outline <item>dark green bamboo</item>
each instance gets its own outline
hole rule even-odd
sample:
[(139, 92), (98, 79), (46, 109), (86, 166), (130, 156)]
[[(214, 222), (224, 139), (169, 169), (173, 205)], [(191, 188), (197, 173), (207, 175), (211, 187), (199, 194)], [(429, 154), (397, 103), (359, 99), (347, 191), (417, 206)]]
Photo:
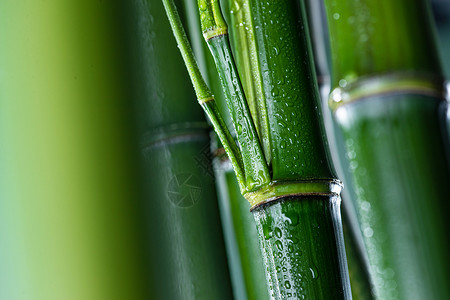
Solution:
[(142, 139), (142, 150), (145, 160), (144, 168), (146, 176), (145, 187), (147, 194), (147, 203), (145, 211), (151, 233), (149, 237), (149, 245), (155, 253), (152, 258), (155, 284), (152, 295), (156, 299), (231, 299), (232, 294), (219, 215), (209, 152), (209, 134), (210, 128), (206, 122), (201, 108), (196, 102), (185, 68), (179, 54), (164, 11), (163, 4), (159, 1), (135, 1), (138, 14), (137, 42), (139, 47), (136, 57), (141, 72), (137, 79), (139, 95), (137, 109), (140, 114), (139, 128)]
[(349, 175), (348, 169), (343, 167), (340, 157), (345, 159), (345, 151), (342, 151), (340, 147), (343, 142), (342, 135), (332, 118), (332, 114), (330, 109), (327, 104), (330, 86), (330, 73), (327, 52), (328, 48), (326, 42), (328, 39), (328, 33), (326, 29), (325, 14), (325, 7), (323, 1), (309, 0), (305, 2), (307, 10), (307, 15), (311, 39), (318, 82), (321, 99), (324, 122), (333, 165), (339, 178), (344, 182), (345, 189), (341, 192), (342, 202), (342, 216), (345, 246), (347, 258), (352, 295), (353, 300), (373, 299), (372, 288), (370, 283), (367, 259), (361, 233), (359, 229), (355, 208), (353, 204), (352, 197), (356, 197), (354, 189), (350, 181), (348, 181)]
[[(268, 3), (253, 1), (236, 2), (231, 0), (231, 27), (245, 27), (241, 30), (235, 30), (235, 44), (241, 78), (247, 78), (243, 82), (245, 90), (253, 90), (253, 98), (248, 97), (249, 106), (258, 108), (260, 115), (254, 116), (260, 136), (265, 138), (264, 127), (268, 127), (268, 141), (263, 143), (264, 151), (272, 172), (273, 185), (285, 185), (292, 193), (296, 183), (316, 182), (322, 180), (326, 181), (333, 177), (325, 152), (318, 108), (318, 97), (311, 64), (308, 43), (298, 23), (301, 17), (294, 1), (275, 1)], [(266, 275), (270, 297), (277, 299), (291, 297), (295, 299), (309, 298), (316, 299), (343, 299), (351, 297), (348, 282), (339, 211), (340, 198), (329, 190), (322, 196), (307, 195), (315, 190), (310, 186), (299, 192), (300, 195), (284, 197), (276, 194), (274, 198), (280, 199), (254, 208), (253, 212), (257, 225), (266, 268)]]
[(444, 128), (442, 122), (444, 101), (443, 94), (442, 77), (433, 37), (434, 33), (430, 19), (428, 1), (346, 1), (326, 0), (331, 42), (333, 69), (333, 91), (330, 97), (336, 120), (343, 131), (348, 159), (348, 165), (357, 194), (356, 204), (362, 232), (367, 250), (374, 290), (378, 299), (450, 299), (450, 274), (449, 265), (450, 241), (447, 233), (450, 193), (447, 187), (450, 177)]
[(266, 276), (270, 294), (273, 299), (351, 299), (350, 288), (346, 286), (346, 279), (341, 271), (347, 268), (344, 249), (340, 213), (340, 196), (318, 196), (288, 197), (274, 203), (257, 207), (253, 210), (267, 271)]
[(333, 178), (325, 152), (323, 137), (323, 133), (321, 129), (318, 94), (314, 77), (312, 59), (308, 49), (305, 33), (300, 24), (305, 21), (299, 13), (296, 1), (272, 1), (267, 4), (259, 1), (247, 1), (250, 10), (253, 18), (253, 23), (245, 25), (253, 27), (256, 46), (258, 53), (259, 73), (262, 78), (264, 94), (262, 98), (248, 101), (262, 101), (266, 108), (269, 127), (269, 144), (271, 156), (272, 179), (276, 181), (306, 179), (326, 179)]

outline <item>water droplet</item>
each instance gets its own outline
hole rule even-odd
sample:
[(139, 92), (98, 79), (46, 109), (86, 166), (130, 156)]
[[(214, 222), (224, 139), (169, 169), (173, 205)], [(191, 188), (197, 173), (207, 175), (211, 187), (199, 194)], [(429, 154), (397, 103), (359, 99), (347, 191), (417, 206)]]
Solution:
[(280, 228), (276, 227), (274, 231), (276, 236), (276, 237), (281, 238), (282, 234), (282, 232)]
[(347, 152), (347, 157), (350, 159), (354, 159), (356, 156), (356, 152), (354, 151), (351, 151)]
[(288, 252), (293, 253), (294, 252), (294, 248), (292, 244), (289, 244), (288, 247)]
[(291, 285), (289, 281), (285, 281), (284, 286), (286, 289), (290, 289), (291, 287)]
[(363, 201), (361, 204), (361, 209), (362, 209), (366, 211), (370, 210), (371, 206), (371, 204), (367, 201)]
[(364, 236), (369, 238), (372, 237), (374, 232), (372, 228), (370, 227), (368, 227), (364, 229)]
[(278, 96), (279, 92), (277, 87), (276, 86), (272, 88), (274, 89), (271, 90), (271, 94), (273, 97)]
[(333, 17), (335, 20), (339, 20), (340, 16), (340, 14), (339, 13), (335, 13), (333, 16)]
[(350, 170), (353, 171), (358, 167), (358, 162), (354, 161), (351, 161), (350, 164)]
[(281, 241), (277, 240), (275, 243), (275, 245), (279, 251), (282, 251), (283, 249), (283, 245)]
[(311, 273), (312, 279), (317, 279), (319, 274), (318, 273), (317, 269), (314, 265), (309, 268)]
[(202, 0), (204, 1), (199, 1), (199, 9), (202, 11), (206, 11), (207, 7), (206, 1)]
[(238, 123), (237, 126), (236, 131), (237, 129), (237, 134), (241, 134), (242, 132), (242, 128), (241, 124)]
[(279, 50), (275, 47), (273, 47), (274, 51), (275, 51), (275, 55), (278, 55), (279, 54)]
[(361, 34), (359, 38), (360, 41), (363, 42), (363, 43), (368, 41), (369, 40), (369, 36), (366, 34)]
[(241, 8), (241, 2), (240, 0), (236, 0), (232, 2), (233, 4), (232, 9), (234, 12), (238, 12)]
[(263, 230), (264, 236), (266, 240), (270, 239), (272, 236), (272, 231), (270, 227), (271, 226), (263, 226)]

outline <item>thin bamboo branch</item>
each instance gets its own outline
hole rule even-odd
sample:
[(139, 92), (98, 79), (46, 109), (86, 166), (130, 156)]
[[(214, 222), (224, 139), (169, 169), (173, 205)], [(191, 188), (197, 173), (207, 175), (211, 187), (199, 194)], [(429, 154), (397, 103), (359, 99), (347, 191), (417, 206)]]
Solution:
[(224, 146), (229, 156), (236, 174), (239, 183), (242, 190), (245, 190), (245, 176), (242, 156), (235, 142), (218, 112), (218, 110), (211, 92), (207, 86), (199, 69), (182, 24), (173, 0), (162, 0), (173, 31), (187, 68), (191, 79), (199, 102), (209, 117), (219, 138)]

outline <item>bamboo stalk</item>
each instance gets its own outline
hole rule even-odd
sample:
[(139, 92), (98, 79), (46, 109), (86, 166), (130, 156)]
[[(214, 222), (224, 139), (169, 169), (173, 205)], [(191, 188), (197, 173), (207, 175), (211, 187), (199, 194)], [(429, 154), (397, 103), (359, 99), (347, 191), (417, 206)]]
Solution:
[[(305, 40), (298, 36), (296, 31), (297, 17), (294, 3), (281, 1), (274, 4), (280, 14), (275, 16), (291, 30), (275, 34), (276, 30), (266, 30), (265, 24), (260, 27), (265, 31), (258, 45), (260, 50), (264, 47), (265, 63), (273, 64), (273, 72), (266, 78), (271, 97), (266, 103), (273, 114), (268, 114), (270, 124), (275, 127), (271, 130), (272, 180), (268, 185), (263, 179), (255, 184), (247, 184), (242, 192), (252, 205), (267, 269), (266, 276), (271, 298), (292, 297), (300, 298), (305, 295), (313, 296), (319, 299), (346, 299), (351, 297), (349, 288), (339, 211), (340, 197), (339, 199), (340, 183), (333, 178), (324, 149), (317, 107), (310, 99), (317, 99), (314, 82), (308, 81), (312, 76), (299, 71), (303, 61), (306, 65), (306, 73), (311, 70), (307, 53), (308, 47)], [(226, 41), (216, 48), (215, 39), (219, 37), (227, 38), (226, 28), (220, 16), (217, 1), (209, 2), (199, 1), (200, 14), (206, 40), (211, 42), (212, 54), (226, 54), (215, 58), (219, 74), (236, 78), (229, 59)], [(269, 53), (277, 50), (263, 37), (278, 38), (286, 37), (287, 46), (283, 50), (291, 56), (279, 61), (281, 67), (275, 68), (277, 59), (269, 60), (273, 58)], [(274, 74), (286, 76), (285, 67), (290, 68), (285, 91), (287, 95), (279, 96), (271, 86), (275, 81)], [(299, 107), (305, 108), (302, 123), (285, 124), (293, 127), (282, 129), (279, 122), (286, 122), (293, 119), (293, 110)], [(301, 222), (294, 224), (295, 229), (286, 227), (279, 228), (286, 220), (289, 211), (301, 218)], [(240, 142), (241, 152), (257, 153), (258, 149), (248, 143)], [(240, 94), (239, 84), (232, 84), (232, 90), (224, 93)], [(298, 155), (297, 151), (301, 153), (299, 165), (291, 165), (292, 161)], [(267, 12), (261, 12), (259, 22), (268, 17), (270, 7)], [(255, 162), (260, 163), (265, 158), (258, 152)], [(294, 137), (299, 138), (310, 138), (302, 145)], [(222, 80), (224, 89), (231, 89), (227, 80)], [(276, 232), (266, 240), (263, 232)], [(165, 1), (167, 9), (175, 9), (169, 1)], [(300, 251), (304, 253), (301, 261), (297, 261)], [(303, 92), (301, 99), (298, 94), (292, 98), (294, 92)], [(292, 145), (292, 152), (287, 147), (288, 140)], [(292, 79), (304, 79), (300, 84)], [(250, 127), (252, 136), (257, 133)], [(284, 257), (280, 251), (280, 243), (284, 253)], [(315, 280), (308, 280), (309, 276), (313, 276)], [(233, 114), (236, 106), (230, 108)], [(301, 247), (293, 241), (300, 241)], [(305, 88), (300, 90), (301, 83)], [(169, 19), (174, 14), (170, 12)], [(235, 120), (235, 126), (240, 123)], [(245, 108), (244, 104), (239, 109)], [(284, 132), (280, 134), (276, 130)]]
[(349, 167), (357, 194), (356, 205), (367, 251), (375, 293), (378, 299), (446, 299), (450, 297), (448, 282), (450, 278), (449, 263), (450, 241), (447, 233), (450, 193), (446, 187), (450, 179), (448, 165), (447, 146), (448, 140), (443, 141), (442, 109), (445, 104), (441, 70), (433, 38), (434, 34), (427, 1), (344, 1), (330, 0), (326, 2), (331, 41), (333, 68), (333, 80), (330, 101), (336, 120), (344, 134)]
[(349, 179), (349, 173), (348, 169), (343, 167), (341, 161), (345, 160), (345, 151), (341, 151), (344, 142), (342, 138), (342, 134), (332, 118), (332, 113), (327, 104), (330, 87), (330, 75), (326, 42), (328, 38), (328, 33), (326, 29), (325, 10), (324, 3), (313, 0), (305, 1), (309, 27), (311, 34), (311, 39), (322, 106), (322, 110), (329, 148), (334, 168), (339, 177), (344, 183), (345, 189), (341, 192), (342, 202), (342, 215), (345, 246), (349, 271), (349, 275), (352, 292), (352, 297), (354, 300), (365, 299), (369, 300), (373, 298), (369, 274), (367, 259), (362, 237), (359, 227), (356, 210), (353, 204), (352, 197), (356, 197), (354, 189)]
[[(195, 103), (194, 94), (165, 16), (163, 4), (159, 1), (135, 1), (137, 18), (136, 41), (138, 45), (136, 56), (140, 72), (136, 78), (140, 100), (137, 104), (137, 110), (141, 112), (139, 128), (142, 140), (142, 151), (144, 158), (146, 201), (145, 213), (148, 227), (152, 230), (148, 237), (150, 246), (154, 253), (151, 259), (154, 280), (153, 297), (157, 299), (232, 299), (232, 293), (214, 183), (210, 154), (209, 126), (206, 122), (201, 107)], [(209, 99), (210, 93), (193, 61), (194, 71), (202, 85), (198, 91), (201, 95), (201, 99)], [(211, 110), (216, 125), (222, 122), (217, 113), (216, 108), (211, 101), (202, 101), (202, 107)], [(226, 137), (234, 144), (232, 137), (225, 132)], [(235, 149), (231, 143), (229, 150), (231, 154)], [(236, 165), (240, 164), (238, 155)], [(194, 60), (193, 55), (189, 59)]]
[[(234, 14), (246, 15), (235, 26), (243, 25), (246, 30), (240, 32), (249, 36), (240, 39), (254, 44), (247, 49), (254, 49), (258, 53), (242, 54), (257, 58), (257, 65), (252, 67), (252, 77), (262, 79), (263, 96), (250, 100), (257, 102), (257, 107), (267, 107), (267, 121), (269, 128), (269, 141), (272, 163), (273, 180), (296, 180), (333, 178), (325, 153), (319, 121), (318, 102), (316, 84), (313, 80), (309, 49), (305, 37), (298, 34), (297, 19), (302, 20), (293, 1), (276, 1), (269, 3), (263, 3), (256, 1), (246, 1), (238, 7), (231, 5)], [(267, 270), (266, 276), (272, 297), (278, 299), (284, 297), (326, 299), (337, 299), (349, 297), (350, 290), (346, 276), (345, 256), (342, 252), (342, 238), (338, 200), (332, 196), (312, 196), (303, 195), (299, 197), (288, 197), (253, 210), (259, 233)], [(320, 250), (328, 247), (329, 252)], [(318, 235), (308, 235), (314, 231)], [(298, 141), (308, 141), (302, 144)], [(329, 263), (325, 263), (325, 256)], [(337, 201), (334, 205), (333, 198)], [(317, 228), (318, 222), (321, 229)]]
[[(258, 300), (269, 299), (265, 281), (265, 276), (262, 258), (254, 218), (249, 212), (250, 205), (242, 195), (230, 162), (220, 142), (212, 142), (212, 152), (215, 157), (214, 162), (214, 170), (219, 201), (219, 205), (227, 252), (228, 261), (233, 289), (234, 299), (251, 299)], [(191, 7), (188, 1), (184, 4), (192, 8), (188, 19), (189, 23), (189, 36), (200, 66), (204, 66), (202, 73), (207, 75), (207, 81), (214, 93), (220, 113), (230, 128), (232, 135), (236, 136), (236, 132), (233, 130), (231, 117), (223, 95), (219, 76), (213, 59), (202, 36), (197, 7)], [(223, 10), (225, 17), (228, 10)]]
[(233, 285), (233, 290), (235, 299), (250, 299), (258, 300), (269, 299), (269, 295), (267, 291), (263, 261), (259, 245), (259, 241), (253, 216), (249, 212), (250, 207), (247, 201), (241, 194), (231, 167), (230, 162), (222, 157), (217, 157), (215, 163), (216, 183), (219, 195), (219, 200), (221, 211), (221, 217), (224, 224), (224, 233), (226, 238), (226, 242)]

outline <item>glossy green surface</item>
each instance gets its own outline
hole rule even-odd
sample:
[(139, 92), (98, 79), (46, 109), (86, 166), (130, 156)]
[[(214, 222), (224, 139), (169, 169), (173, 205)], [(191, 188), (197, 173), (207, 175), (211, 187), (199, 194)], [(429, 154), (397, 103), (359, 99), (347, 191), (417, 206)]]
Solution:
[(236, 179), (228, 162), (221, 162), (217, 158), (215, 164), (216, 183), (219, 196), (221, 216), (227, 248), (227, 252), (233, 286), (233, 291), (235, 299), (239, 299), (260, 300), (269, 299), (269, 296), (266, 285), (264, 266), (259, 244), (258, 236), (254, 219), (250, 211), (250, 206), (239, 190)]
[(247, 2), (253, 13), (254, 34), (264, 91), (264, 98), (256, 100), (265, 102), (269, 126), (269, 134), (272, 162), (271, 167), (273, 180), (288, 180), (333, 178), (324, 149), (324, 141), (320, 123), (319, 100), (311, 58), (302, 26), (303, 20), (298, 8), (297, 1), (291, 1), (281, 0), (266, 2), (251, 0)]
[(137, 78), (139, 96), (137, 106), (140, 116), (140, 126), (142, 150), (144, 160), (146, 203), (144, 212), (149, 230), (148, 243), (153, 253), (151, 261), (155, 286), (152, 290), (154, 299), (230, 299), (232, 295), (224, 243), (221, 229), (209, 151), (209, 129), (191, 87), (188, 76), (171, 33), (169, 24), (161, 2), (147, 1), (135, 1), (138, 13), (136, 39), (139, 47), (136, 56), (140, 72)]
[[(221, 217), (233, 290), (234, 299), (245, 300), (261, 300), (268, 299), (264, 270), (255, 223), (247, 200), (243, 197), (229, 160), (217, 149), (217, 145), (213, 142), (213, 153), (217, 154), (214, 167)], [(193, 43), (193, 48), (197, 50), (200, 65), (204, 63), (209, 85), (214, 92), (215, 98), (222, 117), (226, 120), (228, 125), (233, 127), (222, 89), (216, 67), (199, 29), (199, 23), (195, 24), (198, 12), (190, 14), (188, 21), (191, 26), (190, 37), (194, 42), (196, 34), (201, 37), (200, 44)]]
[(227, 26), (222, 16), (222, 13), (219, 4), (219, 0), (198, 0), (199, 15), (201, 22), (201, 26), (204, 37), (207, 39), (220, 35), (227, 34)]
[[(370, 277), (368, 269), (368, 265), (365, 253), (365, 249), (362, 245), (359, 239), (361, 235), (358, 235), (359, 227), (353, 226), (350, 221), (347, 211), (343, 209), (342, 219), (345, 248), (347, 259), (350, 282), (351, 286), (352, 298), (354, 300), (370, 300), (374, 299), (372, 292), (372, 287), (369, 279)], [(350, 203), (345, 205), (351, 205)]]
[(434, 30), (432, 26), (429, 5), (430, 1), (424, 0), (369, 0), (357, 1), (325, 0), (331, 45), (332, 61), (332, 88), (343, 86), (363, 76), (396, 71), (410, 71), (428, 74), (440, 74), (440, 65), (434, 38)]
[(270, 176), (267, 164), (265, 160), (255, 126), (247, 104), (243, 89), (239, 79), (236, 67), (232, 57), (231, 49), (227, 35), (222, 35), (209, 39), (207, 42), (215, 61), (218, 74), (222, 85), (222, 89), (235, 128), (241, 151), (245, 174), (246, 191), (253, 191), (270, 182)]
[(135, 145), (131, 115), (130, 58), (126, 50), (128, 41), (127, 14), (129, 7), (127, 1), (58, 1), (7, 1), (0, 1), (0, 237), (0, 299), (11, 300), (143, 299), (149, 296), (146, 291), (151, 288), (144, 266), (143, 235), (138, 216), (138, 182)]
[(263, 205), (253, 210), (266, 268), (267, 285), (272, 299), (351, 299), (351, 293), (348, 278), (342, 229), (339, 207), (341, 199), (337, 196), (310, 196), (308, 197), (292, 197), (267, 205)]
[(349, 166), (356, 187), (358, 212), (365, 243), (367, 250), (375, 292), (379, 299), (449, 299), (450, 261), (450, 241), (447, 231), (450, 225), (448, 221), (450, 192), (447, 187), (450, 180), (446, 150), (447, 145), (442, 140), (443, 132), (439, 118), (441, 114), (440, 107), (443, 103), (438, 99), (412, 95), (394, 95), (365, 100), (341, 107), (336, 112), (336, 118), (344, 133)]
[(243, 2), (231, 0), (224, 1), (227, 6), (224, 10), (229, 16), (231, 26), (229, 29), (231, 42), (234, 50), (233, 52), (239, 74), (245, 93), (249, 108), (261, 141), (266, 161), (271, 164), (271, 152), (269, 138), (269, 128), (266, 105), (265, 106), (262, 76), (258, 56), (257, 46), (255, 42), (255, 28), (253, 21), (251, 6), (247, 0)]
[[(295, 1), (230, 1), (231, 25), (234, 40), (239, 64), (238, 68), (243, 79), (244, 91), (253, 90), (249, 100), (250, 107), (256, 107), (257, 114), (252, 116), (262, 138), (269, 136), (262, 143), (271, 168), (273, 184), (282, 184), (295, 186), (295, 181), (329, 179), (334, 178), (327, 159), (322, 128), (320, 124), (319, 99), (307, 40), (302, 26), (304, 21)], [(284, 297), (296, 299), (341, 299), (351, 299), (340, 221), (338, 198), (333, 198), (333, 204), (323, 205), (328, 201), (313, 201), (313, 197), (300, 197), (295, 201), (282, 201), (260, 206), (253, 212), (257, 223), (261, 247), (263, 253), (270, 296), (276, 299)], [(285, 216), (301, 218), (300, 225), (289, 226)], [(315, 280), (311, 271), (317, 267), (323, 275)], [(275, 231), (272, 238), (260, 233)], [(322, 224), (319, 228), (315, 227), (319, 219)], [(268, 134), (264, 134), (264, 127), (268, 127)], [(296, 253), (304, 253), (304, 257), (299, 257)], [(253, 79), (254, 86), (249, 86)], [(280, 226), (277, 231), (274, 226)], [(275, 234), (281, 234), (281, 239)]]
[[(449, 239), (446, 233), (450, 194), (447, 188), (450, 178), (448, 166), (448, 145), (444, 142), (443, 119), (444, 100), (430, 95), (442, 95), (442, 89), (437, 80), (442, 76), (434, 40), (434, 33), (429, 13), (429, 1), (346, 1), (330, 0), (326, 2), (333, 58), (333, 88), (341, 87), (349, 93), (355, 92), (353, 86), (360, 89), (359, 101), (343, 105), (335, 110), (335, 117), (344, 135), (348, 165), (357, 196), (356, 205), (367, 251), (375, 295), (380, 299), (446, 299), (450, 297), (448, 283), (450, 279), (448, 253), (450, 253)], [(381, 92), (388, 85), (395, 87), (411, 79), (411, 84), (404, 90), (376, 95), (376, 85)], [(381, 82), (378, 75), (391, 74), (391, 82)], [(364, 95), (364, 90), (370, 90), (372, 95)]]

